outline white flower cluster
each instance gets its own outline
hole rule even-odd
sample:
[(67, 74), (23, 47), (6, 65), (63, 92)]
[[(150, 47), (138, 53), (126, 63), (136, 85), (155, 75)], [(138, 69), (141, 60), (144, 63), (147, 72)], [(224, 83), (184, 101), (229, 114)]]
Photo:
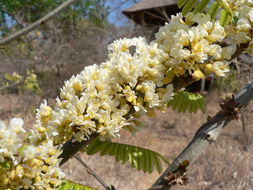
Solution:
[(22, 140), (17, 136), (22, 133), (23, 133), (24, 135), (25, 131), (23, 128), (23, 120), (19, 118), (13, 118), (10, 122), (9, 126), (6, 126), (4, 122), (0, 121), (0, 162), (4, 162), (6, 157), (7, 158), (8, 158), (14, 161), (15, 161), (15, 159), (14, 155), (17, 154), (19, 149), (22, 145)]
[(203, 78), (208, 74), (213, 73), (223, 78), (229, 70), (229, 66), (228, 61), (236, 50), (236, 45), (228, 45), (224, 47), (221, 45), (227, 37), (227, 31), (220, 25), (218, 21), (214, 22), (210, 20), (210, 16), (203, 14), (190, 14), (184, 18), (181, 13), (176, 16), (173, 16), (171, 22), (162, 27), (156, 35), (156, 39), (152, 42), (148, 44), (145, 39), (141, 37), (130, 39), (123, 39), (117, 40), (108, 46), (109, 55), (107, 60), (99, 66), (97, 65), (88, 66), (79, 74), (66, 82), (57, 101), (56, 105), (53, 109), (45, 103), (41, 105), (37, 112), (37, 120), (31, 138), (34, 141), (42, 141), (46, 139), (53, 139), (55, 144), (61, 144), (73, 138), (76, 142), (88, 139), (91, 134), (98, 133), (100, 137), (113, 137), (118, 136), (120, 129), (129, 126), (134, 119), (133, 113), (148, 113), (153, 112), (154, 108), (164, 107), (166, 101), (171, 98), (173, 88), (171, 83), (175, 76), (185, 76), (190, 75), (197, 80)]
[(64, 175), (59, 168), (59, 161), (58, 157), (61, 152), (57, 148), (53, 146), (53, 141), (51, 140), (46, 141), (39, 145), (35, 145), (27, 143), (20, 138), (21, 135), (24, 135), (25, 131), (23, 128), (23, 120), (19, 118), (14, 118), (10, 120), (10, 123), (8, 127), (0, 120), (0, 189), (10, 190), (19, 189), (25, 189), (48, 190), (52, 189), (61, 183), (61, 179), (65, 176)]
[(156, 41), (159, 45), (159, 48), (163, 49), (171, 57), (168, 61), (170, 67), (169, 71), (169, 75), (178, 75), (176, 76), (184, 75), (187, 71), (187, 75), (193, 73), (192, 76), (197, 80), (205, 77), (205, 73), (214, 72), (218, 76), (225, 77), (225, 73), (229, 71), (228, 63), (227, 60), (230, 59), (235, 50), (235, 46), (223, 47), (218, 44), (225, 39), (226, 35), (224, 28), (219, 24), (219, 21), (213, 22), (209, 15), (199, 14), (190, 14), (186, 17), (184, 19), (181, 13), (176, 16), (172, 16), (171, 22), (160, 28), (159, 32), (156, 35)]
[(144, 38), (140, 37), (138, 38), (118, 40), (109, 46), (109, 53), (108, 60), (100, 65), (94, 65), (86, 67), (81, 73), (67, 81), (62, 89), (55, 108), (52, 110), (46, 103), (42, 104), (37, 113), (37, 121), (35, 126), (34, 137), (38, 139), (52, 138), (56, 144), (60, 144), (69, 140), (74, 136), (76, 141), (81, 141), (87, 138), (93, 133), (98, 133), (102, 136), (114, 137), (118, 135), (120, 129), (130, 124), (131, 118), (124, 117), (129, 113), (130, 109), (134, 109), (134, 111), (145, 112), (156, 107), (165, 105), (166, 101), (170, 99), (173, 88), (171, 84), (164, 87), (163, 79), (168, 67), (165, 65), (166, 61), (166, 53), (159, 49), (156, 43), (148, 44)]
[(248, 46), (246, 52), (252, 55), (253, 55), (253, 1), (251, 0), (227, 0), (228, 5), (231, 7), (234, 12), (234, 13), (238, 20), (236, 22), (235, 26), (231, 25), (227, 26), (227, 30), (229, 37), (230, 42), (239, 45), (243, 44), (247, 44)]

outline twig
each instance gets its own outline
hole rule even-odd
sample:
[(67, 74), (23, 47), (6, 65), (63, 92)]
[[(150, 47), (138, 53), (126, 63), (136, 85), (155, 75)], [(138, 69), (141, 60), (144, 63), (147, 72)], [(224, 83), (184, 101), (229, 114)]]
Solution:
[(5, 90), (5, 89), (13, 87), (23, 82), (25, 80), (19, 80), (9, 85), (0, 87), (0, 91)]
[[(186, 160), (191, 164), (195, 161), (208, 146), (214, 140), (218, 137), (222, 130), (230, 121), (234, 119), (234, 115), (224, 114), (224, 109), (219, 112), (211, 119), (204, 124), (200, 128), (196, 133), (192, 140), (187, 146), (178, 156), (173, 162), (157, 180), (152, 186), (149, 190), (153, 189), (166, 190), (170, 189), (172, 186), (172, 184), (168, 184), (168, 182), (163, 178), (174, 172), (175, 172), (180, 164), (181, 163)], [(239, 111), (243, 107), (247, 106), (249, 102), (253, 99), (253, 80), (235, 96), (233, 107)]]
[(62, 165), (77, 153), (78, 153), (80, 149), (81, 149), (85, 146), (89, 144), (91, 142), (96, 138), (99, 136), (97, 135), (99, 134), (95, 133), (91, 135), (88, 140), (80, 142), (77, 141), (73, 142), (73, 139), (65, 143), (62, 148), (63, 150), (63, 151), (59, 157), (59, 158), (63, 158), (62, 159), (60, 163), (60, 167)]
[(249, 140), (247, 132), (247, 126), (245, 120), (245, 115), (243, 114), (241, 114), (241, 118), (240, 116), (242, 126), (242, 130), (244, 138), (244, 143), (246, 149), (249, 142)]
[(74, 156), (87, 170), (87, 172), (95, 178), (106, 190), (114, 190), (116, 189), (112, 186), (113, 187), (110, 187), (102, 180), (102, 178), (97, 175), (84, 161), (78, 156)]
[(44, 23), (52, 18), (60, 12), (78, 0), (67, 0), (59, 6), (50, 12), (46, 15), (35, 22), (20, 30), (1, 40), (0, 41), (0, 45), (4, 45), (26, 34), (34, 30), (40, 25)]

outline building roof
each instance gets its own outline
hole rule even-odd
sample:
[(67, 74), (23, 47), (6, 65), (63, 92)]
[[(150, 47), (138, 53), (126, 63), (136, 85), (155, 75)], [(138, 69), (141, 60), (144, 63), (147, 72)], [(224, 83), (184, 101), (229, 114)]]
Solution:
[(146, 26), (155, 25), (163, 25), (167, 20), (168, 22), (168, 17), (175, 14), (181, 10), (177, 7), (177, 0), (144, 0), (123, 11), (123, 15), (124, 13), (128, 18), (133, 20), (135, 23)]
[(175, 5), (177, 4), (177, 0), (145, 0), (143, 1), (142, 1), (127, 9), (123, 11), (123, 13), (127, 13), (132, 12), (140, 11), (148, 9), (158, 8), (161, 7), (165, 7)]

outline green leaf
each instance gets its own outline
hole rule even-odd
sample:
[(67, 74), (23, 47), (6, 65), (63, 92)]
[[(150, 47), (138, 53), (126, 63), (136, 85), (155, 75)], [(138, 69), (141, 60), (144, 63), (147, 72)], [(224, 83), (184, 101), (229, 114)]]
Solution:
[(188, 0), (178, 0), (178, 7), (181, 8), (184, 6), (187, 1)]
[(139, 153), (141, 154), (143, 154), (138, 157), (138, 163), (139, 163), (137, 167), (139, 171), (140, 170), (143, 170), (141, 169), (145, 167), (145, 161), (144, 152)]
[(192, 93), (185, 91), (181, 91), (179, 92), (178, 92), (174, 95), (172, 100), (170, 100), (167, 104), (167, 106), (171, 106), (174, 110), (176, 110), (180, 112), (185, 112), (187, 111), (191, 113), (195, 112), (199, 109), (203, 112), (205, 112), (205, 104), (206, 106), (205, 100), (202, 96), (198, 94)]
[(213, 2), (209, 8), (208, 12), (210, 15), (212, 20), (214, 20), (216, 16), (217, 15), (219, 10), (220, 10), (221, 6), (216, 2), (214, 2), (214, 4)]
[[(167, 106), (172, 106), (173, 109), (176, 109), (176, 107), (173, 107), (177, 104), (179, 97), (180, 96), (175, 96), (174, 94), (173, 98), (173, 102), (171, 101), (170, 100), (167, 104)], [(173, 103), (175, 104), (172, 104)]]
[(157, 157), (154, 157), (154, 162), (155, 160), (154, 164), (155, 162), (155, 167), (159, 174), (160, 173), (162, 172), (162, 166), (160, 160), (157, 159)]
[(224, 10), (225, 11), (229, 14), (231, 15), (229, 16), (233, 16), (233, 13), (229, 6), (222, 0), (215, 0)]
[(96, 189), (86, 186), (79, 184), (74, 183), (70, 181), (66, 181), (58, 187), (55, 189), (60, 190), (96, 190)]
[(205, 11), (204, 10), (207, 6), (211, 0), (203, 0), (199, 2), (193, 12), (194, 14), (197, 13)]
[(102, 156), (111, 152), (112, 148), (113, 147), (109, 145), (112, 145), (109, 143), (105, 143), (103, 147), (103, 151), (100, 152), (101, 157)]
[(10, 169), (11, 166), (9, 161), (2, 161), (4, 162), (0, 162), (0, 168), (7, 169), (7, 170)]
[[(181, 8), (182, 8), (182, 12), (183, 16), (187, 15), (188, 13), (192, 11), (194, 14), (203, 12), (206, 10), (208, 10), (207, 13), (210, 14), (212, 20), (214, 20), (216, 16), (217, 15), (218, 15), (220, 8), (221, 10), (220, 19), (223, 26), (227, 24), (231, 21), (236, 22), (236, 18), (232, 10), (227, 3), (223, 0), (214, 0), (211, 4), (209, 3), (212, 1), (210, 0), (179, 0), (178, 3), (178, 7)], [(210, 7), (208, 8), (208, 5), (210, 4)]]
[(188, 0), (184, 6), (182, 10), (182, 14), (185, 16), (187, 13), (191, 12), (195, 5), (198, 0)]
[(152, 173), (154, 169), (154, 165), (153, 161), (154, 159), (153, 158), (154, 156), (152, 152), (147, 152), (149, 159), (149, 173)]
[(123, 159), (123, 155), (125, 151), (125, 148), (123, 144), (121, 149), (120, 147), (118, 150), (118, 154), (116, 156), (116, 162), (118, 162)]
[(223, 26), (227, 25), (230, 21), (232, 17), (231, 16), (230, 14), (223, 9), (220, 14), (220, 25)]
[(159, 173), (162, 171), (161, 161), (163, 161), (168, 164), (169, 162), (167, 159), (160, 154), (154, 151), (147, 149), (131, 145), (107, 141), (104, 142), (97, 139), (91, 143), (86, 150), (88, 155), (92, 155), (99, 152), (101, 156), (105, 155), (114, 156), (117, 162), (123, 161), (122, 162), (122, 164), (127, 163), (125, 162), (129, 161), (132, 167), (145, 172), (149, 172), (149, 173), (153, 172), (154, 168), (154, 166)]
[(103, 141), (96, 140), (94, 142), (93, 140), (93, 144), (92, 142), (88, 148), (87, 153), (88, 151), (90, 155), (92, 155), (100, 151), (102, 145), (103, 146), (105, 145), (101, 142)]
[(149, 166), (150, 168), (149, 163), (149, 157), (148, 153), (144, 150), (143, 152), (144, 160), (144, 169), (143, 167), (144, 171), (145, 172), (149, 172)]
[[(126, 145), (125, 145), (121, 147), (123, 148), (121, 149), (124, 149), (124, 154), (122, 156), (122, 164), (124, 164), (128, 161), (129, 157), (129, 151), (130, 147)], [(113, 148), (113, 145), (112, 146)]]

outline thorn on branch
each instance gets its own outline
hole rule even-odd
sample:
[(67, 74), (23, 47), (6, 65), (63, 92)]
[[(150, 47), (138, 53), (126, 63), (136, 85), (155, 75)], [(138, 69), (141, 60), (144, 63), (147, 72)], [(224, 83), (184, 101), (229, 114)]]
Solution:
[(176, 172), (169, 172), (169, 174), (163, 178), (168, 182), (168, 185), (178, 185), (176, 184), (183, 185), (187, 185), (187, 184), (189, 181), (190, 180), (186, 177), (187, 173), (187, 168), (189, 165), (189, 161), (187, 160), (183, 160), (185, 161), (181, 162), (175, 171)]

